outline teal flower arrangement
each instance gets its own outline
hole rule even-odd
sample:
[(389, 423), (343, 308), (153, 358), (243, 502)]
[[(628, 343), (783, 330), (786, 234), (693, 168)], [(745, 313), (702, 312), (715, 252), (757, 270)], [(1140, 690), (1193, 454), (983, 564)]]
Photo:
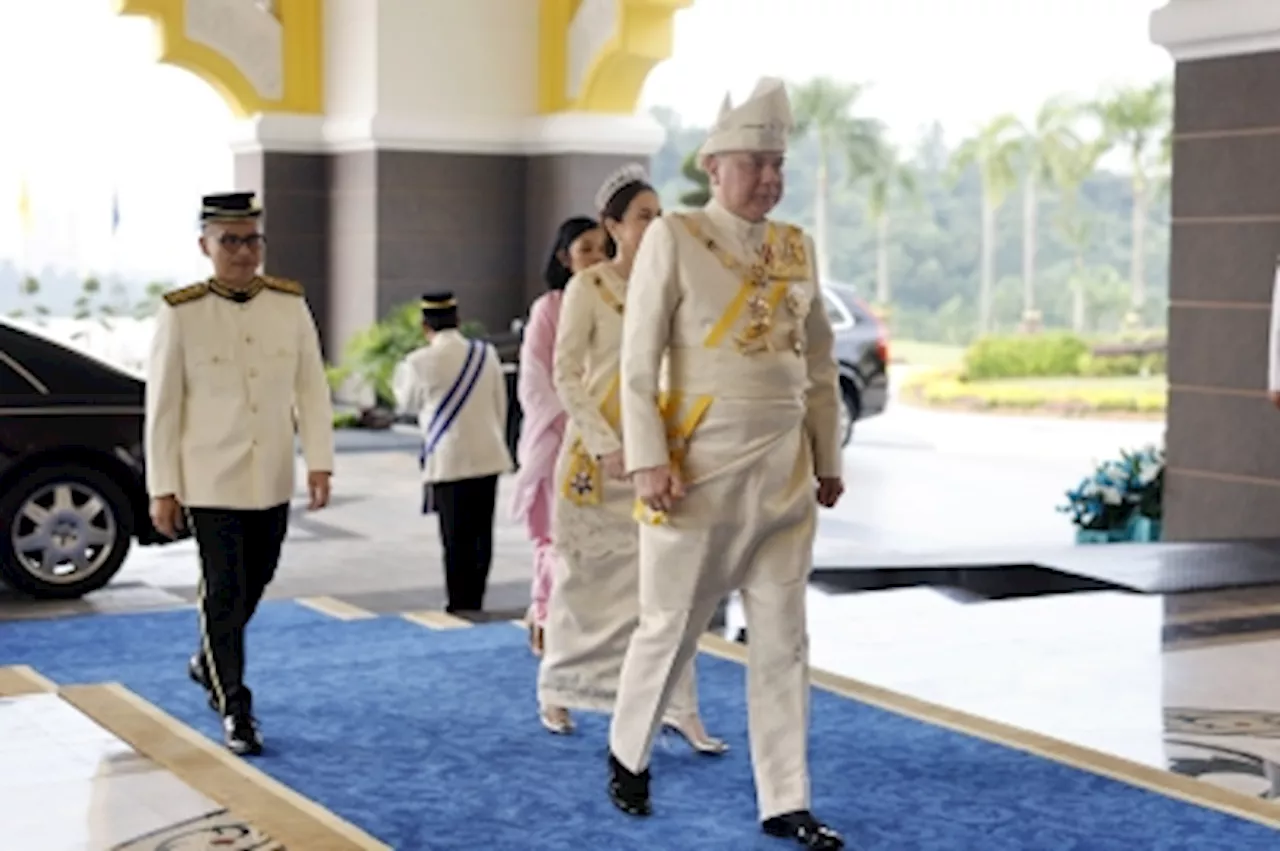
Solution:
[(1069, 515), (1078, 530), (1080, 540), (1100, 540), (1099, 535), (1106, 536), (1106, 540), (1155, 540), (1159, 538), (1162, 509), (1165, 462), (1164, 450), (1153, 445), (1134, 451), (1122, 451), (1120, 458), (1104, 461), (1074, 489), (1067, 491), (1067, 503), (1057, 510)]

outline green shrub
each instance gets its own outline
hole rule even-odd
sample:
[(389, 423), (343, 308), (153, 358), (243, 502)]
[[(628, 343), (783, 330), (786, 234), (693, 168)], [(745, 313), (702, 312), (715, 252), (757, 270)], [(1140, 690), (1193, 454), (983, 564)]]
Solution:
[[(328, 376), (331, 386), (336, 382), (340, 384), (353, 375), (373, 389), (378, 404), (385, 407), (394, 407), (391, 379), (396, 366), (409, 354), (424, 345), (420, 303), (415, 301), (397, 307), (383, 320), (357, 333), (348, 344), (343, 363), (328, 370)], [(484, 324), (473, 321), (463, 321), (458, 329), (466, 336), (474, 338), (485, 336)]]
[(964, 379), (975, 381), (1004, 378), (1047, 377), (1065, 377), (1077, 375), (1081, 357), (1088, 354), (1089, 346), (1083, 339), (1070, 333), (1053, 332), (1044, 334), (1009, 336), (991, 336), (980, 339), (967, 350), (964, 360)]
[(360, 416), (358, 413), (347, 411), (334, 412), (333, 421), (333, 429), (349, 429), (358, 427), (360, 423)]
[(1076, 375), (1084, 377), (1117, 377), (1162, 375), (1166, 374), (1167, 360), (1164, 353), (1153, 353), (1144, 355), (1132, 354), (1100, 357), (1087, 353), (1079, 358)]

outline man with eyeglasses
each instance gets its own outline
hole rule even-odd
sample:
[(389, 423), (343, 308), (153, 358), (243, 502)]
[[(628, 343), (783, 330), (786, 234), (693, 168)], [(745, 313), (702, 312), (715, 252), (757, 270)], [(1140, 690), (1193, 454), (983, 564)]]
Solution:
[(222, 716), (225, 744), (240, 756), (260, 754), (264, 743), (253, 713), (252, 694), (244, 682), (245, 629), (278, 565), (294, 489), (296, 431), (307, 470), (309, 509), (318, 510), (328, 504), (333, 457), (332, 408), (316, 327), (299, 283), (259, 274), (266, 240), (260, 230), (262, 211), (252, 192), (205, 196), (200, 217), (200, 249), (213, 262), (213, 278), (166, 293), (157, 315), (147, 380), (145, 444), (151, 520), (159, 532), (174, 538), (187, 526), (197, 541), (201, 565), (198, 607), (201, 645), (187, 666), (190, 677), (207, 691), (210, 706)]

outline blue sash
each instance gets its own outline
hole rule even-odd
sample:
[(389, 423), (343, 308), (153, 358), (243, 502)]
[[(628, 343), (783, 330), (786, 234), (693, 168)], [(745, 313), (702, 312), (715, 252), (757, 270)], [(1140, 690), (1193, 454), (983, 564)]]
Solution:
[[(469, 340), (467, 354), (459, 374), (436, 408), (425, 432), (419, 456), (419, 470), (425, 469), (426, 461), (455, 422), (461, 410), (474, 390), (484, 366), (486, 344), (476, 340)], [(423, 513), (432, 512), (430, 487), (427, 483), (424, 490)]]

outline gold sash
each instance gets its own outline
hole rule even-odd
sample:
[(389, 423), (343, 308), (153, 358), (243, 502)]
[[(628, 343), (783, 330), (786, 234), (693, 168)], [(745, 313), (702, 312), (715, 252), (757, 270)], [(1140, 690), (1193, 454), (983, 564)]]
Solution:
[[(774, 349), (770, 335), (775, 311), (785, 296), (790, 280), (806, 280), (811, 275), (803, 231), (795, 226), (768, 223), (764, 242), (756, 262), (749, 265), (742, 261), (707, 234), (692, 216), (673, 214), (697, 241), (709, 250), (727, 270), (740, 277), (741, 285), (734, 298), (703, 340), (704, 348), (717, 349), (746, 312), (748, 319), (745, 327), (733, 335), (735, 347), (745, 355)], [(713, 395), (701, 395), (687, 401), (676, 387), (660, 395), (658, 406), (666, 427), (670, 450), (670, 468), (673, 474), (682, 476), (689, 443), (712, 403)], [(637, 498), (632, 512), (636, 520), (647, 525), (662, 525), (668, 522), (667, 512), (653, 511)]]
[[(599, 461), (587, 451), (582, 439), (578, 436), (570, 448), (568, 466), (561, 487), (562, 497), (577, 506), (600, 505), (603, 483)], [(621, 417), (620, 406), (620, 374), (615, 374), (608, 387), (600, 406), (601, 415), (617, 434), (620, 430)], [(621, 316), (624, 309), (623, 303), (613, 291), (608, 288), (600, 274), (593, 275), (593, 283), (600, 298)]]

